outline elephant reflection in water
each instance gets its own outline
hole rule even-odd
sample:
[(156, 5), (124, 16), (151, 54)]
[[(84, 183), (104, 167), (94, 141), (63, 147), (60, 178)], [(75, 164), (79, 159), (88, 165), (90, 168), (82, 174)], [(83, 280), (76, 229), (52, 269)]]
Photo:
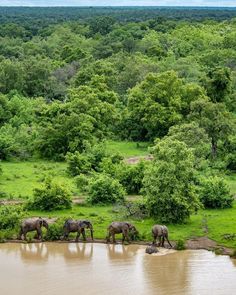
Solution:
[(107, 250), (109, 259), (113, 260), (125, 260), (125, 259), (134, 257), (137, 252), (139, 248), (139, 246), (137, 245), (123, 245), (107, 244)]
[(30, 261), (35, 262), (35, 260), (46, 261), (47, 261), (49, 256), (49, 252), (47, 247), (46, 244), (40, 243), (36, 243), (32, 244), (21, 244), (20, 247), (20, 252), (22, 260), (26, 261)]
[(184, 290), (188, 290), (190, 280), (189, 276), (191, 276), (191, 270), (189, 265), (189, 261), (191, 258), (191, 252), (179, 251), (178, 252), (166, 254), (166, 255), (153, 256), (144, 254), (142, 258), (143, 267), (143, 271), (147, 285), (148, 290), (147, 291), (148, 294), (189, 294), (188, 292), (184, 292)]
[(78, 243), (75, 243), (71, 244), (65, 244), (65, 248), (63, 248), (63, 254), (65, 259), (72, 259), (87, 260), (91, 260), (93, 255), (93, 244)]

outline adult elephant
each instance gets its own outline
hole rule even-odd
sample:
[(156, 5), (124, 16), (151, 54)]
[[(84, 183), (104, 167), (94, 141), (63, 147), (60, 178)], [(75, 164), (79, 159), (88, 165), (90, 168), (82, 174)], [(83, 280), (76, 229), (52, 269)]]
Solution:
[(159, 225), (157, 224), (152, 227), (153, 244), (153, 245), (156, 244), (157, 238), (159, 239), (159, 245), (157, 246), (161, 246), (164, 247), (164, 242), (166, 238), (167, 241), (171, 248), (172, 246), (170, 242), (169, 243), (168, 234), (168, 228), (164, 225)]
[(20, 228), (19, 236), (18, 239), (22, 240), (22, 234), (23, 236), (23, 240), (26, 240), (26, 235), (28, 232), (35, 231), (37, 232), (37, 234), (36, 238), (40, 240), (42, 239), (42, 229), (40, 228), (45, 227), (47, 230), (48, 228), (48, 224), (46, 220), (40, 217), (36, 217), (34, 218), (29, 218), (22, 221)]
[(66, 220), (63, 228), (64, 232), (63, 238), (61, 239), (67, 239), (70, 233), (73, 232), (77, 232), (76, 241), (77, 242), (79, 238), (80, 234), (82, 234), (84, 242), (85, 241), (86, 241), (85, 229), (90, 229), (91, 238), (93, 241), (93, 227), (90, 221), (86, 220), (75, 220), (70, 219)]
[(122, 232), (122, 242), (123, 244), (126, 238), (127, 242), (130, 242), (130, 235), (134, 237), (134, 236), (138, 234), (138, 232), (134, 225), (130, 224), (132, 223), (124, 222), (113, 222), (108, 226), (107, 231), (107, 236), (106, 238), (107, 242), (110, 242), (110, 237), (112, 236), (113, 243), (116, 243), (115, 236), (117, 234), (121, 234)]

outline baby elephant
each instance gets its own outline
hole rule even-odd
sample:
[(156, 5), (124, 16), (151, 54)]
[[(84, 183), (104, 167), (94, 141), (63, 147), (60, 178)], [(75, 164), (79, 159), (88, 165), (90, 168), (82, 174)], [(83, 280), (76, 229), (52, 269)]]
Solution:
[(145, 250), (146, 253), (149, 254), (158, 253), (159, 252), (157, 248), (153, 243), (152, 245), (147, 247)]
[(131, 242), (130, 241), (129, 235), (135, 236), (134, 235), (138, 234), (138, 232), (135, 227), (135, 226), (130, 223), (126, 222), (112, 222), (107, 229), (107, 236), (106, 238), (107, 242), (110, 242), (110, 237), (112, 236), (113, 243), (116, 243), (115, 238), (115, 234), (119, 234), (122, 233), (122, 242), (123, 244), (126, 238), (127, 242)]
[(37, 239), (42, 239), (42, 232), (41, 228), (42, 226), (48, 229), (48, 224), (46, 220), (40, 217), (39, 218), (35, 217), (37, 218), (30, 218), (23, 220), (21, 225), (20, 227), (20, 231), (18, 239), (22, 240), (22, 236), (23, 234), (23, 239), (26, 240), (26, 234), (31, 231), (37, 231)]
[(164, 247), (164, 242), (166, 238), (167, 241), (171, 248), (172, 246), (168, 239), (168, 228), (164, 225), (154, 225), (152, 228), (152, 234), (154, 239), (153, 241), (153, 245), (156, 244), (157, 237), (159, 240), (159, 246), (160, 246)]
[(67, 239), (69, 235), (70, 232), (77, 232), (76, 241), (77, 243), (80, 235), (81, 233), (84, 241), (86, 241), (85, 229), (90, 229), (91, 237), (92, 241), (93, 239), (93, 227), (90, 221), (86, 220), (74, 220), (70, 219), (66, 221), (64, 225), (64, 232), (63, 239)]

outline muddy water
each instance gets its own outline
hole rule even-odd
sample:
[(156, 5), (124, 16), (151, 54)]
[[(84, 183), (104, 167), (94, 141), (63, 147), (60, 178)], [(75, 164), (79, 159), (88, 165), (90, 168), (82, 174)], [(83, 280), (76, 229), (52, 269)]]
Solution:
[(211, 294), (218, 295), (227, 295), (235, 294), (236, 286), (236, 261), (224, 256), (216, 256), (212, 253), (203, 250), (197, 251), (184, 251), (178, 252), (162, 250), (162, 255), (149, 255), (144, 253), (144, 247), (136, 245), (128, 246), (116, 245), (63, 243), (63, 244), (47, 243), (49, 244), (0, 244), (0, 295), (32, 295), (54, 295), (85, 294), (90, 295), (143, 294), (147, 295), (151, 294), (166, 295), (178, 294), (185, 295), (207, 295)]

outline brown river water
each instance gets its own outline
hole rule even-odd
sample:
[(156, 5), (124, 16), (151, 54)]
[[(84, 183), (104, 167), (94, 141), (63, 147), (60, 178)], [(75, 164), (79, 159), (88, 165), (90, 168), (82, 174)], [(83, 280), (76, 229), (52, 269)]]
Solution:
[(141, 294), (170, 295), (174, 294), (189, 295), (231, 295), (236, 294), (236, 260), (232, 260), (226, 256), (217, 256), (213, 253), (203, 250), (189, 250), (176, 252), (172, 250), (161, 249), (160, 253), (152, 255), (145, 254), (145, 247), (137, 245), (124, 246), (120, 245), (61, 243), (42, 243), (38, 244), (0, 244), (0, 295), (7, 295), (40, 295), (54, 295), (87, 294), (92, 295)]

